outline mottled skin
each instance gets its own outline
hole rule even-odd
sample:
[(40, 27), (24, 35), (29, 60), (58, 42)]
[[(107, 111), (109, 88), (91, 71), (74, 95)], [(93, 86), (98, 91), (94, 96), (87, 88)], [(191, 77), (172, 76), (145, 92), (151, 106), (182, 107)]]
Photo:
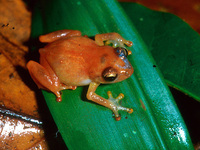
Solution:
[[(60, 30), (39, 37), (41, 42), (49, 43), (44, 47), (39, 50), (40, 54), (40, 64), (36, 62), (32, 61), (28, 61), (27, 67), (32, 78), (38, 87), (52, 92), (56, 95), (58, 101), (62, 101), (60, 91), (64, 89), (71, 89), (75, 90), (77, 86), (81, 86), (90, 85), (87, 94), (87, 98), (92, 101), (109, 108), (114, 112), (116, 120), (120, 120), (121, 118), (118, 113), (118, 110), (123, 110), (132, 113), (134, 110), (120, 106), (118, 102), (124, 97), (121, 93), (115, 100), (112, 96), (111, 92), (108, 92), (109, 99), (105, 99), (96, 94), (95, 91), (100, 84), (114, 83), (119, 82), (126, 79), (132, 75), (133, 69), (131, 65), (128, 61), (126, 57), (115, 47), (126, 47), (123, 45), (131, 46), (133, 43), (122, 38), (119, 34), (115, 33), (97, 34), (95, 37), (95, 41), (85, 36), (81, 36), (81, 32), (76, 30)], [(114, 46), (107, 46), (111, 43)], [(128, 55), (132, 52), (127, 51)]]

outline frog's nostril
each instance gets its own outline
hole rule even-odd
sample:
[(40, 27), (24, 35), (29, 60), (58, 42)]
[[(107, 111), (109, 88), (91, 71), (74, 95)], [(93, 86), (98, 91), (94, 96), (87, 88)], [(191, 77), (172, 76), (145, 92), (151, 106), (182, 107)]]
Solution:
[(131, 76), (133, 73), (133, 69), (129, 69), (131, 70), (127, 70), (125, 73), (126, 76)]

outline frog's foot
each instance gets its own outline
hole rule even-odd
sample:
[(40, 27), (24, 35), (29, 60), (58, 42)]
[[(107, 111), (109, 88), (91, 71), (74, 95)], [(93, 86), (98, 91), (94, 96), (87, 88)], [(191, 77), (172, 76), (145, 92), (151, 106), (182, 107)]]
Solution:
[(56, 91), (58, 92), (54, 93), (56, 96), (56, 100), (57, 102), (61, 102), (62, 101), (61, 92), (60, 91)]
[(125, 45), (129, 46), (128, 47), (132, 46), (132, 42), (130, 41), (128, 41), (124, 39), (122, 40), (123, 39), (118, 39), (116, 40), (109, 40), (105, 41), (105, 45), (109, 45), (112, 44), (112, 47), (116, 48), (117, 47), (121, 47), (125, 48)]
[[(132, 42), (127, 40), (123, 38), (120, 34), (114, 32), (112, 33), (99, 34), (95, 35), (95, 41), (99, 46), (110, 45), (115, 48), (120, 47), (127, 49), (126, 48), (126, 46), (130, 47), (134, 44)], [(127, 50), (128, 51), (128, 55), (132, 54), (131, 53), (131, 51)]]
[(132, 108), (128, 108), (124, 107), (119, 104), (120, 100), (122, 100), (124, 98), (124, 94), (120, 93), (117, 98), (113, 98), (111, 91), (109, 91), (107, 92), (109, 99), (108, 97), (108, 101), (109, 101), (111, 106), (111, 110), (112, 110), (115, 116), (116, 121), (119, 121), (121, 118), (118, 112), (120, 110), (125, 111), (129, 113), (132, 113), (133, 111), (133, 109)]
[(60, 86), (59, 91), (54, 92), (54, 93), (56, 96), (56, 100), (57, 102), (61, 102), (62, 100), (61, 94), (61, 90), (72, 89), (70, 90), (74, 90), (78, 87), (76, 86), (69, 86), (62, 83), (60, 83)]
[(60, 90), (64, 90), (69, 89), (74, 90), (78, 87), (76, 86), (66, 85), (62, 83), (60, 85)]

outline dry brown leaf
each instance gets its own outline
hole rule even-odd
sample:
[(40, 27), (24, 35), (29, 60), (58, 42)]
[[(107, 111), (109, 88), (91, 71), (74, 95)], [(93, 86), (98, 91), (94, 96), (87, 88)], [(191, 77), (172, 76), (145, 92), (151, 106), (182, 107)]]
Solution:
[[(25, 5), (23, 1), (19, 0), (14, 0), (10, 1), (4, 0), (0, 0), (0, 62), (0, 106), (7, 110), (11, 110), (17, 112), (25, 117), (31, 117), (31, 116), (39, 118), (37, 96), (36, 92), (37, 90), (35, 86), (26, 69), (26, 56), (28, 53), (28, 47), (22, 44), (27, 41), (30, 35), (31, 13), (27, 10)], [(43, 129), (34, 124), (35, 123), (25, 121), (17, 118), (18, 115), (13, 115), (11, 119), (9, 115), (4, 114), (0, 110), (0, 149), (16, 149), (20, 150), (27, 149), (48, 149), (48, 147), (45, 138)], [(43, 98), (40, 94), (40, 96), (43, 101)]]
[(28, 10), (25, 4), (22, 0), (0, 0), (0, 33), (6, 38), (13, 43), (18, 44), (22, 44), (29, 39), (30, 35), (31, 18), (31, 14)]
[(6, 149), (10, 150), (13, 149), (20, 150), (24, 150), (29, 148), (38, 146), (40, 142), (44, 140), (44, 131), (35, 125), (34, 125), (31, 123), (25, 122), (18, 119), (12, 118), (2, 115), (0, 115), (0, 127), (1, 125), (0, 132), (0, 140), (1, 138), (0, 147), (2, 149)]
[[(17, 111), (20, 111), (26, 114), (33, 115), (39, 117), (39, 115), (37, 111), (38, 107), (37, 103), (36, 98), (35, 92), (31, 90), (25, 81), (29, 80), (31, 83), (32, 81), (26, 69), (24, 68), (26, 63), (24, 56), (24, 54), (20, 50), (15, 47), (9, 47), (9, 43), (6, 44), (4, 41), (5, 47), (5, 49), (0, 49), (1, 54), (0, 57), (0, 99), (1, 105), (2, 105), (10, 109), (13, 109)], [(15, 54), (13, 56), (9, 55), (11, 54)], [(16, 51), (12, 53), (13, 49), (14, 50)], [(16, 59), (11, 57), (13, 57), (16, 56)]]

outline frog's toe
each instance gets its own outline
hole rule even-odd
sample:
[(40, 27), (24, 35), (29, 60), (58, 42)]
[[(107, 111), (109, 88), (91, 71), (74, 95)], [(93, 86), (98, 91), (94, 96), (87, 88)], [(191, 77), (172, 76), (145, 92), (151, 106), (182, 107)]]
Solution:
[(119, 117), (115, 117), (116, 122), (117, 121), (121, 120), (121, 116), (117, 116)]
[(108, 45), (110, 45), (115, 48), (120, 47), (125, 47), (125, 45), (129, 47), (130, 47), (134, 44), (130, 41), (126, 40), (122, 39), (124, 40), (108, 40), (103, 44)]
[(107, 93), (109, 98), (107, 99), (109, 100), (111, 104), (111, 108), (115, 116), (115, 118), (118, 122), (121, 118), (118, 112), (120, 110), (125, 111), (129, 113), (132, 113), (133, 111), (133, 109), (132, 108), (128, 108), (124, 107), (119, 104), (120, 100), (122, 100), (124, 98), (124, 94), (120, 93), (117, 97), (118, 98), (113, 98), (111, 91), (108, 91)]
[(128, 112), (128, 113), (132, 114), (130, 113), (133, 113), (133, 109), (131, 108), (127, 108), (129, 109)]
[(57, 97), (56, 100), (57, 102), (61, 102), (62, 100), (62, 98), (61, 97)]
[(56, 95), (56, 100), (57, 102), (61, 102), (62, 101), (61, 92), (60, 91), (57, 91), (53, 93)]

